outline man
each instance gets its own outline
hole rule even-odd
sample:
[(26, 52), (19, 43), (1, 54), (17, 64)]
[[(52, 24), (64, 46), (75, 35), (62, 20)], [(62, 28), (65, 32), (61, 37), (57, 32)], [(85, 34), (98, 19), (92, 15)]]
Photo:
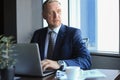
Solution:
[[(90, 54), (82, 40), (81, 34), (80, 30), (75, 28), (69, 27), (65, 25), (62, 24), (61, 19), (61, 5), (59, 1), (55, 0), (48, 0), (46, 1), (45, 1), (42, 7), (43, 13), (42, 12), (43, 17), (47, 22), (48, 23), (48, 27), (43, 28), (36, 31), (35, 32), (32, 38), (31, 42), (34, 43), (38, 43), (39, 45), (41, 56), (42, 62), (42, 66), (44, 70), (49, 69), (59, 69), (63, 64), (64, 68), (67, 66), (78, 66), (82, 69), (89, 69), (91, 65)], [(49, 41), (50, 34), (48, 34), (52, 31), (53, 31), (55, 36), (54, 37), (55, 42), (54, 47), (54, 49), (52, 53), (52, 57), (50, 58), (48, 58), (49, 53), (46, 51), (48, 51)]]

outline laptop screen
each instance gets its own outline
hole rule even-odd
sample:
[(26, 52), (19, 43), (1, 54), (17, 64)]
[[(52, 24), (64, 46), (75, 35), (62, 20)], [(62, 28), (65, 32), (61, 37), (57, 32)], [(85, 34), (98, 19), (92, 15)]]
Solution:
[(22, 43), (20, 44), (15, 44), (14, 50), (16, 51), (17, 56), (16, 57), (16, 61), (17, 59), (15, 66), (15, 73), (16, 75), (20, 75), (35, 76), (45, 76), (48, 74), (43, 74), (42, 68), (41, 65), (41, 61), (38, 44), (32, 43), (28, 44), (26, 43)]

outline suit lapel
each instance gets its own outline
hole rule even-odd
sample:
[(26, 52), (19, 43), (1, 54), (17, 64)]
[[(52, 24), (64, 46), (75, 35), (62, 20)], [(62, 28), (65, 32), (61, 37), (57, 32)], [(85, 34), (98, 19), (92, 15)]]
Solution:
[(66, 29), (64, 25), (61, 25), (61, 27), (58, 33), (58, 35), (56, 41), (54, 52), (53, 58), (56, 59), (57, 57), (58, 56), (59, 56), (58, 52), (59, 54), (59, 50), (62, 45), (64, 40), (65, 34)]

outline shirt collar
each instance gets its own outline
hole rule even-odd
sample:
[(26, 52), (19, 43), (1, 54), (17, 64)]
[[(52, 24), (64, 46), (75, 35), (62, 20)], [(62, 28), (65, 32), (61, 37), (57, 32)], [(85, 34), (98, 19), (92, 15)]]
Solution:
[(48, 33), (51, 31), (53, 31), (58, 34), (59, 30), (61, 26), (61, 25), (57, 27), (52, 30), (48, 27)]

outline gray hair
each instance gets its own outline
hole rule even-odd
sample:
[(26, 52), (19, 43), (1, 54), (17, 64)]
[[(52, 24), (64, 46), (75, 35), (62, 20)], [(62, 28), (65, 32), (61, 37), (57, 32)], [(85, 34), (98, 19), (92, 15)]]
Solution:
[(42, 10), (44, 10), (46, 5), (53, 2), (58, 2), (61, 6), (61, 2), (60, 4), (59, 0), (47, 0), (43, 3), (42, 8)]

